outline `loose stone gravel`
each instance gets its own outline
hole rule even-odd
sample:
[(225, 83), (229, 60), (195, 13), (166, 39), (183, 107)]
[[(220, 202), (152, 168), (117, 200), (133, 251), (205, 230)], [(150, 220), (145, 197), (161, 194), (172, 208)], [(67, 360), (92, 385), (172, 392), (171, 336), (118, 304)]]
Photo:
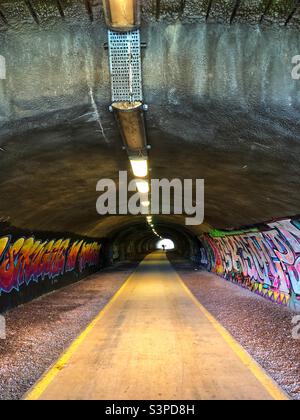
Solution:
[(7, 326), (7, 340), (0, 340), (0, 400), (19, 400), (41, 376), (57, 359), (62, 353), (96, 316), (115, 293), (134, 269), (136, 265), (128, 264), (113, 270), (108, 270), (89, 277), (85, 280), (54, 292), (10, 311), (5, 314)]
[[(127, 265), (92, 276), (87, 279), (7, 312), (5, 316), (7, 323), (7, 340), (0, 340), (0, 400), (15, 400), (20, 399), (71, 343), (100, 311), (120, 287), (136, 266)], [(283, 307), (272, 303), (213, 274), (197, 270), (188, 262), (170, 259), (186, 284), (199, 300), (219, 321), (250, 354), (294, 400), (300, 400), (300, 340), (292, 339), (292, 320), (295, 314)]]
[(271, 302), (239, 286), (229, 282), (218, 276), (201, 270), (195, 271), (195, 267), (186, 262), (173, 260), (173, 264), (186, 284), (204, 307), (213, 314), (216, 318), (283, 389), (292, 399), (300, 400), (300, 340), (293, 339), (292, 332), (294, 326), (291, 321), (296, 314), (286, 308)]

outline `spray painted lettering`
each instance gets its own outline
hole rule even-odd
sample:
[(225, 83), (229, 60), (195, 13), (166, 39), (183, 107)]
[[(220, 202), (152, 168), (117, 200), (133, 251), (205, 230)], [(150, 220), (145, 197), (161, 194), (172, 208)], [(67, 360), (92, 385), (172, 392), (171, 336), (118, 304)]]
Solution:
[(300, 306), (300, 222), (288, 219), (268, 224), (269, 230), (259, 232), (216, 238), (205, 236), (202, 240), (203, 246), (201, 263), (210, 270), (222, 276), (226, 279), (239, 284), (275, 302), (286, 305), (290, 305), (293, 309), (299, 310)]
[(14, 289), (18, 291), (21, 285), (28, 285), (32, 282), (38, 282), (46, 278), (51, 279), (61, 276), (65, 273), (77, 270), (81, 273), (87, 268), (92, 267), (97, 267), (100, 263), (100, 254), (101, 244), (94, 242), (79, 241), (73, 242), (69, 239), (48, 240), (44, 241), (35, 239), (34, 237), (22, 238), (12, 241), (11, 236), (0, 237), (0, 293), (4, 292), (9, 293)]

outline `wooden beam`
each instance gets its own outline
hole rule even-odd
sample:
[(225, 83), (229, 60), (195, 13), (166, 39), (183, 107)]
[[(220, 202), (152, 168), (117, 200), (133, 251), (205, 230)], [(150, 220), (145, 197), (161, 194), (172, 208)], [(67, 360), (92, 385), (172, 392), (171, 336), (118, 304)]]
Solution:
[(8, 25), (8, 21), (3, 10), (2, 9), (1, 7), (0, 9), (0, 18), (5, 25)]
[(90, 1), (91, 0), (85, 0), (85, 7), (88, 15), (91, 22), (93, 22), (94, 19), (92, 7)]
[(262, 23), (265, 17), (268, 13), (270, 9), (273, 5), (274, 0), (269, 0), (263, 13), (260, 19), (260, 23)]
[(285, 22), (285, 26), (287, 26), (289, 24), (297, 10), (298, 10), (300, 3), (300, 1), (298, 0), (297, 2), (296, 0), (293, 8), (287, 18)]
[(230, 20), (230, 24), (232, 24), (236, 16), (238, 11), (241, 4), (241, 0), (236, 0), (235, 4)]
[(161, 0), (156, 0), (156, 19), (158, 20), (160, 19), (161, 5)]
[(35, 22), (39, 25), (40, 23), (38, 15), (31, 2), (31, 0), (24, 0), (25, 3), (33, 18)]
[(180, 15), (181, 17), (184, 13), (185, 8), (186, 4), (186, 0), (181, 0), (180, 9)]
[(209, 0), (209, 2), (206, 14), (206, 22), (207, 22), (210, 16), (211, 11), (213, 3), (213, 0)]
[(65, 18), (64, 10), (62, 5), (61, 0), (56, 0), (56, 4), (61, 17), (64, 18)]

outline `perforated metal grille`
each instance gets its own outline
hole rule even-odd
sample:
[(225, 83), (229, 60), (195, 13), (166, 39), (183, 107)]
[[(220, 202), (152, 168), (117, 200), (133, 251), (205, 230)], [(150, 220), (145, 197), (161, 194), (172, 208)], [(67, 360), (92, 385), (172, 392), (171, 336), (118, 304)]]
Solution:
[(130, 32), (122, 33), (119, 32), (109, 31), (109, 53), (112, 93), (112, 98), (113, 102), (133, 101), (143, 101), (142, 87), (141, 64), (140, 30)]

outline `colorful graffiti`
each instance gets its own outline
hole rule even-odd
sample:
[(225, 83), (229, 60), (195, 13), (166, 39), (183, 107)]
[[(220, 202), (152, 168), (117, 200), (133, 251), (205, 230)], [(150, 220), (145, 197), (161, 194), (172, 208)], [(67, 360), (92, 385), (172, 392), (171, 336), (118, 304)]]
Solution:
[(223, 276), (227, 280), (232, 281), (277, 303), (290, 306), (294, 309), (300, 309), (300, 224), (298, 220), (289, 219), (268, 224), (266, 230), (230, 236), (212, 237), (207, 235), (201, 239), (203, 244), (201, 263), (211, 271)]
[(32, 282), (38, 282), (46, 278), (50, 279), (54, 279), (67, 273), (77, 270), (81, 273), (88, 268), (100, 266), (100, 254), (101, 244), (82, 240), (73, 242), (71, 239), (45, 240), (46, 241), (38, 240), (33, 237), (27, 238), (23, 237), (13, 241), (11, 236), (0, 237), (0, 293), (4, 292), (9, 293), (13, 290), (19, 290), (22, 285), (28, 285)]

